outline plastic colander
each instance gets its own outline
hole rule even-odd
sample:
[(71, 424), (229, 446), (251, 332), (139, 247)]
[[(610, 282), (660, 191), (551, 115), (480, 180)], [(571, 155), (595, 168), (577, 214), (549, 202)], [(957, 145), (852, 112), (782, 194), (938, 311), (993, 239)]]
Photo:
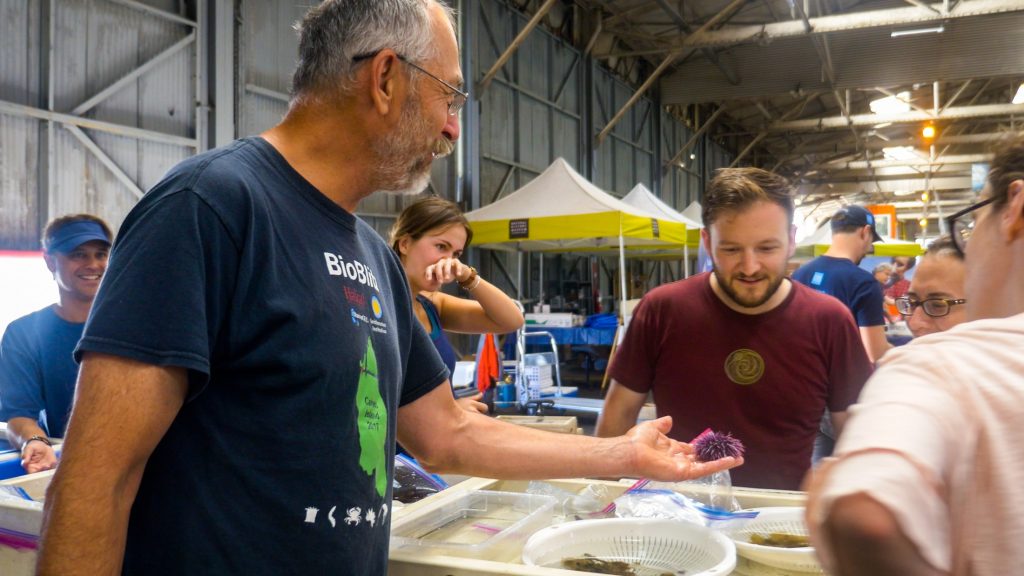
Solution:
[(600, 561), (628, 562), (632, 571), (638, 576), (660, 576), (666, 573), (684, 573), (688, 576), (706, 576), (727, 575), (734, 569), (736, 560), (735, 546), (727, 536), (698, 525), (673, 520), (641, 518), (610, 518), (570, 522), (546, 528), (535, 533), (524, 545), (522, 559), (527, 565), (557, 568), (566, 568), (562, 560), (592, 557)]
[(760, 513), (740, 530), (733, 531), (728, 534), (734, 541), (739, 556), (761, 564), (791, 571), (813, 574), (823, 574), (812, 547), (785, 548), (754, 544), (749, 541), (753, 534), (767, 535), (771, 533), (778, 533), (807, 536), (808, 532), (804, 519), (804, 507), (769, 507), (750, 509)]

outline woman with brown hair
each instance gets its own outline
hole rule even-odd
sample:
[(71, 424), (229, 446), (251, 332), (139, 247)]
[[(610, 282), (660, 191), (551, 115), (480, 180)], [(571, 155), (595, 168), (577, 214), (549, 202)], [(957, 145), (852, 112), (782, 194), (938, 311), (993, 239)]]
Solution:
[[(500, 334), (511, 332), (521, 327), (525, 320), (516, 303), (497, 287), (483, 279), (474, 268), (463, 263), (460, 258), (471, 241), (472, 231), (466, 218), (454, 203), (436, 196), (428, 196), (406, 207), (396, 220), (390, 235), (391, 246), (399, 256), (406, 273), (413, 298), (413, 308), (417, 318), (430, 335), (432, 341), (451, 373), (458, 357), (443, 331), (471, 334), (495, 333)], [(465, 409), (487, 412), (478, 395), (458, 400)], [(462, 298), (443, 293), (440, 287), (455, 281), (469, 298)]]

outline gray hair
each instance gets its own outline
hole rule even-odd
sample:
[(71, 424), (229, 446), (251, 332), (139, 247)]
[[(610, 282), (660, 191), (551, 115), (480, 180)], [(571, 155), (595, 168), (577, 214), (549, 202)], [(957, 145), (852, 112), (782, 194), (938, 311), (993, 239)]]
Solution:
[(291, 91), (293, 99), (330, 88), (344, 92), (352, 88), (357, 63), (352, 62), (354, 57), (370, 55), (389, 47), (411, 62), (420, 62), (436, 56), (429, 12), (430, 5), (437, 3), (444, 9), (454, 29), (454, 12), (441, 0), (324, 0), (321, 4), (311, 9), (295, 27), (299, 34), (299, 61), (293, 76)]

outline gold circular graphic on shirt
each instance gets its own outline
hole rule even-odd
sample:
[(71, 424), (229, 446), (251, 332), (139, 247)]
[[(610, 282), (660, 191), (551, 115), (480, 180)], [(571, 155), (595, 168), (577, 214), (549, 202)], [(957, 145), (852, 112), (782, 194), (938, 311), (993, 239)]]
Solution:
[(731, 353), (726, 360), (725, 365), (725, 371), (730, 380), (739, 385), (750, 385), (755, 383), (760, 380), (764, 373), (764, 361), (760, 354), (753, 350), (747, 349), (738, 349)]

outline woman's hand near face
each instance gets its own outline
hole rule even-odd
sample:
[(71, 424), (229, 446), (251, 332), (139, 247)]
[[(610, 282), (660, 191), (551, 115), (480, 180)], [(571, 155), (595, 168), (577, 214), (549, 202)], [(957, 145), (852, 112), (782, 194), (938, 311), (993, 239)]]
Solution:
[(451, 257), (445, 257), (426, 267), (425, 274), (427, 282), (438, 281), (443, 284), (455, 281), (458, 282), (463, 282), (469, 279), (472, 275), (472, 270), (457, 258)]

